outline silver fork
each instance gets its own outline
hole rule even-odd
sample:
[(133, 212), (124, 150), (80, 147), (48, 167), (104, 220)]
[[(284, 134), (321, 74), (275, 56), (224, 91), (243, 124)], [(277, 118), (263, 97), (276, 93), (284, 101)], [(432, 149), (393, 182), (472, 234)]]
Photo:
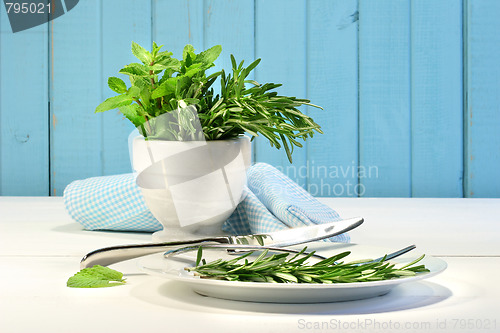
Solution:
[[(243, 251), (262, 250), (266, 250), (278, 252), (292, 253), (296, 254), (302, 252), (297, 250), (285, 248), (278, 247), (260, 246), (249, 245), (243, 244), (208, 244), (206, 245), (202, 245), (202, 248), (217, 248), (222, 249)], [(416, 245), (411, 245), (399, 250), (370, 261), (357, 264), (359, 265), (370, 264), (370, 263), (379, 262), (383, 260), (389, 260), (395, 258), (404, 254), (416, 248)], [(164, 257), (166, 258), (183, 253), (194, 251), (198, 250), (200, 246), (188, 246), (171, 250), (164, 253)], [(321, 259), (325, 259), (327, 258), (315, 253), (311, 256)], [(303, 252), (304, 255), (308, 255), (310, 252)]]

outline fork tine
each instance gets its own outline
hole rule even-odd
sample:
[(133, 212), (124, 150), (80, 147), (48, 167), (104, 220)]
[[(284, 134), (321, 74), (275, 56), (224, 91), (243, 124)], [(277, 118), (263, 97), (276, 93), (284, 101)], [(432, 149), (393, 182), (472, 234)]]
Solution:
[(381, 261), (385, 258), (385, 260), (388, 260), (393, 259), (406, 253), (416, 248), (416, 246), (415, 245), (411, 245), (404, 248), (389, 254), (383, 256), (378, 258), (371, 261), (365, 262), (358, 265), (362, 265), (367, 264), (378, 262)]

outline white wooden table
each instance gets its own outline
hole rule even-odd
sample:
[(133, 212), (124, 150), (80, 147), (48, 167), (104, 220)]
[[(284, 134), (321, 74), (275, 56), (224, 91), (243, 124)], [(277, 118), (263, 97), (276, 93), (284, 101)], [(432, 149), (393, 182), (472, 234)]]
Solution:
[(79, 270), (79, 261), (83, 255), (93, 249), (118, 244), (150, 241), (151, 234), (85, 231), (66, 214), (61, 198), (46, 198), (0, 197), (0, 332), (221, 332), (500, 332), (500, 289), (498, 281), (500, 274), (500, 199), (321, 199), (336, 209), (343, 217), (363, 216), (366, 222), (359, 228), (351, 232), (352, 242), (387, 247), (395, 249), (413, 243), (423, 252), (443, 258), (448, 264), (447, 270), (438, 276), (422, 281), (400, 285), (385, 296), (361, 301), (337, 303), (301, 305), (260, 304), (221, 300), (199, 296), (178, 283), (142, 274), (133, 260), (112, 266), (126, 274), (127, 284), (119, 287), (92, 289), (74, 289), (65, 287), (66, 280)]

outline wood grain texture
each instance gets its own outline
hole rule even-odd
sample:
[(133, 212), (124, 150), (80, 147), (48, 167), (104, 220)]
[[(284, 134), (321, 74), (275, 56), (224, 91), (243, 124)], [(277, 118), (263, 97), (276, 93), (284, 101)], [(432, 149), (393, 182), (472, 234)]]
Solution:
[(467, 0), (465, 5), (467, 25), (466, 37), (466, 47), (467, 61), (466, 65), (467, 91), (465, 127), (466, 131), (465, 144), (466, 148), (465, 159), (466, 168), (465, 191), (465, 197), (500, 197), (500, 74), (500, 68), (499, 64), (500, 54), (500, 23), (498, 19), (500, 11), (500, 2), (493, 0)]
[(204, 37), (204, 16), (203, 12), (204, 4), (204, 0), (171, 0), (167, 1), (157, 0), (153, 0), (152, 5), (152, 39), (160, 45), (163, 44), (165, 49), (174, 53), (174, 57), (182, 58), (182, 50), (186, 44), (191, 44), (199, 51), (203, 50), (204, 44), (203, 35)]
[(219, 70), (223, 67), (228, 73), (232, 67), (230, 59), (230, 54), (234, 55), (238, 63), (244, 59), (247, 66), (253, 61), (255, 56), (254, 43), (254, 0), (226, 1), (206, 0), (204, 4), (204, 48), (206, 49), (215, 45), (222, 45), (222, 52), (215, 64), (215, 70)]
[(412, 145), (411, 164), (412, 176), (411, 180), (413, 197), (461, 197), (463, 190), (462, 186), (463, 172), (463, 133), (462, 28), (462, 11), (461, 2), (454, 0), (444, 0), (440, 1), (425, 0), (421, 1), (412, 1), (411, 14), (411, 135)]
[[(226, 75), (231, 72), (232, 67), (230, 55), (233, 54), (237, 62), (244, 60), (246, 66), (252, 63), (255, 59), (255, 32), (254, 28), (255, 16), (254, 10), (255, 6), (254, 0), (227, 1), (205, 0), (203, 9), (204, 17), (204, 49), (217, 45), (222, 45), (222, 53), (214, 64), (217, 66), (210, 70), (211, 72), (219, 70), (223, 68), (226, 72)], [(252, 162), (255, 161), (255, 141), (252, 141)], [(219, 80), (213, 85), (215, 92), (220, 92), (220, 83)], [(255, 79), (254, 71), (249, 75), (248, 79)]]
[[(256, 58), (263, 59), (256, 70), (255, 79), (262, 84), (268, 82), (283, 83), (283, 86), (277, 89), (278, 93), (289, 96), (305, 97), (307, 92), (306, 53), (306, 22), (307, 16), (305, 0), (283, 0), (273, 1), (257, 0), (255, 18), (255, 46)], [(277, 167), (300, 185), (306, 188), (307, 182), (306, 147), (294, 149), (293, 157), (293, 165), (290, 164), (283, 147), (278, 151), (275, 147), (271, 147), (268, 141), (263, 137), (258, 137), (254, 145), (256, 162), (265, 162)]]
[(309, 192), (317, 196), (358, 196), (358, 172), (358, 24), (357, 1), (339, 1), (321, 0), (323, 1), (308, 1), (307, 51), (307, 96), (313, 103), (324, 107), (323, 111), (309, 107), (309, 114), (322, 128), (323, 134), (318, 134), (311, 140), (307, 142), (308, 188)]
[(360, 167), (366, 169), (366, 174), (359, 178), (365, 195), (385, 197), (389, 196), (406, 197), (411, 195), (410, 106), (410, 0), (383, 0), (379, 1), (359, 0), (359, 101), (360, 113), (359, 126), (360, 144), (359, 148), (360, 160)]
[(270, 147), (267, 139), (259, 138), (254, 143), (254, 160), (275, 165), (316, 196), (479, 197), (500, 197), (500, 34), (500, 0), (239, 0), (85, 0), (50, 23), (13, 34), (3, 5), (0, 15), (0, 195), (62, 195), (64, 187), (72, 180), (131, 171), (126, 140), (133, 126), (115, 110), (98, 115), (94, 114), (95, 107), (104, 99), (115, 94), (106, 86), (108, 76), (121, 76), (117, 72), (122, 66), (135, 60), (129, 49), (133, 40), (149, 49), (153, 39), (180, 58), (183, 46), (190, 43), (199, 51), (217, 44), (223, 45), (223, 53), (216, 63), (217, 68), (230, 69), (229, 53), (249, 63), (256, 58), (263, 58), (253, 78), (260, 82), (279, 82), (285, 85), (277, 91), (283, 94), (307, 98), (326, 109), (303, 108), (322, 126), (323, 131), (293, 153), (294, 163), (290, 166), (284, 151)]
[[(119, 0), (104, 0), (102, 4), (102, 70), (101, 79), (102, 85), (101, 100), (117, 95), (107, 86), (107, 77), (114, 76), (122, 78), (129, 87), (130, 83), (128, 77), (117, 72), (127, 64), (138, 61), (131, 52), (131, 42), (134, 41), (148, 50), (151, 50), (151, 2), (138, 0), (123, 1)], [(129, 156), (128, 137), (135, 127), (117, 110), (112, 110), (96, 116), (102, 116), (102, 168), (104, 175), (126, 173), (132, 170)]]
[(16, 33), (12, 32), (4, 5), (0, 4), (0, 11), (0, 127), (0, 195), (16, 195), (43, 196), (49, 194), (49, 156), (48, 133), (48, 84), (47, 77), (48, 73), (47, 24), (43, 24), (34, 28)]
[(71, 181), (101, 175), (103, 171), (102, 138), (102, 118), (94, 114), (95, 107), (101, 102), (103, 88), (106, 83), (102, 81), (102, 41), (101, 37), (102, 17), (101, 1), (91, 0), (81, 2), (68, 13), (50, 22), (50, 89), (51, 111), (50, 117), (51, 161), (51, 195), (62, 195), (64, 189)]

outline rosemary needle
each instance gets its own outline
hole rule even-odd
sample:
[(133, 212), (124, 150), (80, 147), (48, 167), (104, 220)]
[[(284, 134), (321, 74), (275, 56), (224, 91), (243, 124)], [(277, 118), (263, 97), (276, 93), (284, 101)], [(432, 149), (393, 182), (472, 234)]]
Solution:
[(269, 255), (269, 251), (265, 250), (253, 261), (248, 261), (248, 256), (255, 252), (247, 253), (231, 260), (218, 259), (207, 263), (202, 257), (202, 247), (200, 247), (198, 253), (195, 267), (186, 267), (185, 269), (202, 278), (234, 281), (284, 283), (320, 283), (324, 284), (378, 281), (412, 276), (430, 271), (423, 265), (415, 265), (423, 259), (424, 255), (402, 267), (396, 267), (393, 263), (383, 260), (378, 262), (362, 261), (345, 262), (341, 261), (349, 255), (349, 251), (337, 254), (311, 265), (307, 261), (314, 252), (301, 256), (306, 251), (306, 247), (298, 253), (289, 258), (290, 253), (274, 254)]

